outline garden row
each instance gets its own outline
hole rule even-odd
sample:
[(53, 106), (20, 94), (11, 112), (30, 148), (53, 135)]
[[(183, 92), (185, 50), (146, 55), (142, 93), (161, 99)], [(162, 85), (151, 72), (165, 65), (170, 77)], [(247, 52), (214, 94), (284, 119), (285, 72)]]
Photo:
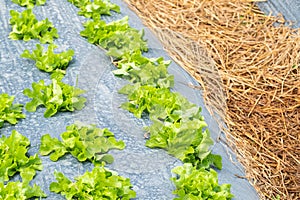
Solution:
[[(125, 145), (123, 141), (116, 141), (113, 133), (106, 129), (101, 130), (93, 125), (88, 126), (77, 123), (68, 126), (66, 132), (61, 134), (61, 140), (52, 137), (48, 134), (42, 136), (39, 151), (40, 155), (50, 155), (51, 161), (58, 161), (58, 159), (68, 153), (74, 156), (78, 161), (83, 162), (88, 161), (93, 163), (95, 167), (91, 172), (87, 172), (81, 176), (75, 178), (76, 182), (72, 182), (60, 172), (55, 172), (55, 177), (57, 181), (50, 184), (50, 191), (64, 195), (68, 199), (89, 199), (93, 198), (100, 199), (105, 198), (116, 199), (120, 197), (127, 200), (136, 196), (129, 179), (120, 176), (116, 173), (104, 167), (107, 163), (113, 163), (113, 156), (106, 153), (111, 149), (124, 149)], [(62, 82), (66, 69), (74, 54), (74, 50), (70, 50), (60, 53), (54, 53), (54, 49), (58, 47), (53, 44), (54, 39), (59, 37), (56, 29), (48, 19), (40, 21), (37, 20), (31, 9), (27, 9), (20, 13), (14, 10), (10, 11), (11, 16), (10, 23), (13, 27), (9, 37), (14, 40), (21, 39), (25, 41), (33, 39), (38, 39), (42, 44), (49, 43), (47, 51), (44, 51), (44, 47), (40, 44), (36, 44), (36, 49), (31, 52), (26, 49), (21, 56), (35, 61), (36, 66), (39, 70), (51, 73), (52, 84), (45, 85), (45, 81), (41, 80), (37, 83), (32, 83), (32, 89), (27, 88), (23, 90), (23, 94), (33, 99), (25, 105), (27, 111), (32, 112), (36, 111), (37, 107), (42, 106), (46, 108), (44, 115), (46, 118), (54, 115), (60, 111), (68, 111), (81, 110), (84, 106), (86, 99), (80, 96), (84, 91)], [(1, 138), (0, 147), (0, 199), (29, 199), (35, 197), (46, 197), (46, 194), (36, 185), (30, 186), (30, 183), (36, 174), (36, 170), (42, 170), (43, 168), (41, 160), (38, 155), (28, 156), (28, 149), (30, 145), (30, 141), (24, 136), (14, 130), (10, 136)], [(12, 124), (16, 124), (18, 120), (27, 117), (22, 112), (23, 105), (19, 104), (13, 104), (14, 97), (4, 93), (0, 95), (1, 108), (0, 109), (0, 129), (6, 121)], [(13, 182), (9, 179), (19, 172), (22, 181)], [(24, 6), (29, 3), (28, 7), (32, 8), (35, 2), (28, 1), (20, 2), (14, 2)], [(39, 2), (40, 5), (46, 2)]]
[[(121, 106), (139, 118), (147, 114), (153, 123), (145, 129), (149, 137), (146, 142), (146, 146), (153, 148), (161, 148), (182, 161), (184, 165), (176, 167), (171, 171), (177, 175), (171, 179), (177, 188), (173, 193), (177, 195), (177, 199), (230, 199), (234, 196), (230, 192), (230, 184), (219, 185), (216, 171), (210, 167), (222, 168), (221, 156), (210, 153), (210, 147), (213, 143), (201, 112), (201, 108), (191, 103), (179, 93), (171, 92), (174, 82), (174, 77), (167, 72), (170, 61), (166, 61), (162, 58), (147, 58), (142, 54), (148, 50), (147, 42), (143, 37), (143, 32), (130, 27), (128, 23), (128, 17), (109, 23), (102, 20), (100, 15), (111, 15), (111, 11), (116, 13), (120, 12), (119, 6), (108, 1), (97, 0), (93, 1), (85, 0), (68, 0), (80, 9), (78, 14), (91, 19), (83, 24), (84, 30), (79, 33), (91, 43), (99, 46), (105, 50), (108, 56), (111, 56), (117, 69), (112, 72), (117, 76), (127, 79), (130, 83), (122, 88), (119, 93), (127, 95), (128, 101)], [(93, 172), (87, 172), (73, 183), (58, 171), (55, 175), (58, 182), (50, 184), (50, 190), (63, 195), (68, 199), (75, 199), (79, 198), (88, 199), (88, 195), (97, 195), (93, 198), (122, 199), (135, 198), (135, 192), (131, 190), (131, 185), (128, 179), (119, 176), (103, 167), (106, 163), (110, 163), (114, 161), (111, 155), (105, 154), (112, 148), (123, 149), (126, 145), (121, 141), (116, 141), (112, 133), (105, 129), (101, 130), (93, 126), (84, 126), (75, 124), (67, 127), (67, 131), (61, 135), (62, 141), (45, 134), (41, 140), (40, 155), (50, 155), (50, 159), (56, 161), (66, 153), (70, 153), (80, 161), (92, 161), (95, 165)], [(32, 89), (26, 89), (22, 92), (33, 100), (25, 105), (27, 111), (33, 112), (41, 105), (47, 108), (43, 116), (50, 117), (61, 111), (71, 111), (83, 109), (86, 99), (80, 96), (84, 91), (61, 82), (67, 67), (74, 53), (71, 49), (56, 55), (53, 51), (57, 46), (50, 44), (45, 52), (41, 44), (31, 53), (26, 49), (21, 57), (35, 60), (37, 67), (41, 70), (51, 73), (52, 83), (46, 86), (43, 80), (32, 84)], [(28, 40), (37, 38), (42, 43), (53, 43), (53, 39), (58, 37), (57, 31), (48, 20), (37, 21), (31, 9), (27, 9), (21, 13), (11, 10), (11, 19), (12, 31), (9, 38)], [(8, 188), (12, 181), (4, 186), (4, 181), (8, 181), (9, 177), (19, 172), (30, 194), (25, 194), (25, 199), (35, 196), (46, 196), (36, 185), (32, 189), (28, 184), (33, 178), (36, 170), (42, 170), (41, 162), (36, 154), (34, 157), (26, 157), (26, 150), (30, 144), (28, 140), (26, 145), (21, 147), (24, 156), (28, 161), (19, 166), (25, 166), (25, 168), (15, 168), (12, 173), (8, 172), (2, 182), (4, 188)], [(5, 121), (15, 124), (18, 118), (26, 118), (22, 111), (22, 105), (17, 104), (13, 105), (13, 98), (3, 93), (0, 97), (0, 101), (6, 101), (4, 109), (0, 108), (0, 125)], [(41, 5), (46, 2), (15, 0), (19, 5), (33, 7), (35, 3)], [(117, 178), (123, 184), (121, 188), (117, 188)], [(14, 131), (11, 137), (16, 135), (21, 138), (27, 139)], [(26, 172), (26, 166), (30, 166), (30, 172)], [(28, 162), (34, 158), (37, 162)], [(101, 177), (97, 181), (94, 177)], [(10, 140), (5, 137), (3, 141)]]

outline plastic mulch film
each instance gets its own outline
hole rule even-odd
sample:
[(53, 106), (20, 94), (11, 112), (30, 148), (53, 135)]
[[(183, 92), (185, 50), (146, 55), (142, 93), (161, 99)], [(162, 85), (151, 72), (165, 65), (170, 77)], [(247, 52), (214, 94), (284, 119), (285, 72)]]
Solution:
[[(58, 30), (59, 38), (54, 41), (58, 47), (57, 51), (71, 49), (75, 50), (75, 55), (68, 69), (63, 81), (87, 91), (83, 96), (87, 98), (86, 106), (82, 110), (71, 113), (66, 112), (58, 114), (50, 118), (43, 118), (44, 107), (32, 113), (26, 112), (26, 118), (14, 126), (7, 124), (1, 130), (1, 135), (9, 135), (13, 129), (29, 138), (31, 142), (29, 153), (33, 154), (38, 152), (41, 136), (48, 133), (53, 137), (59, 138), (60, 134), (65, 131), (66, 126), (78, 121), (88, 124), (94, 124), (101, 128), (107, 128), (113, 132), (117, 139), (122, 139), (126, 144), (126, 148), (122, 151), (112, 151), (115, 160), (113, 164), (108, 165), (109, 168), (130, 179), (137, 194), (137, 199), (144, 200), (169, 200), (175, 197), (172, 193), (175, 187), (170, 180), (172, 168), (181, 164), (181, 162), (160, 149), (152, 149), (145, 147), (145, 140), (143, 127), (151, 123), (146, 119), (137, 119), (131, 114), (119, 107), (122, 103), (126, 101), (126, 97), (118, 93), (119, 89), (128, 82), (114, 76), (112, 72), (115, 67), (105, 52), (96, 46), (88, 43), (86, 39), (82, 38), (79, 33), (83, 28), (82, 24), (86, 19), (77, 15), (78, 9), (67, 1), (52, 0), (47, 2), (44, 6), (37, 6), (33, 10), (38, 19), (48, 18)], [(25, 9), (7, 0), (0, 0), (0, 41), (0, 92), (15, 95), (15, 101), (24, 104), (30, 100), (21, 92), (26, 88), (31, 88), (32, 83), (44, 79), (46, 83), (50, 83), (49, 75), (38, 70), (30, 60), (19, 57), (25, 49), (34, 49), (38, 41), (34, 40), (27, 42), (16, 40), (10, 40), (8, 36), (11, 30), (9, 23), (10, 16), (9, 11), (14, 10), (21, 11)], [(206, 109), (198, 82), (173, 61), (168, 71), (175, 76), (175, 82), (174, 91), (180, 92), (192, 102), (202, 107), (202, 112), (215, 143), (212, 148), (213, 153), (222, 155), (223, 161), (223, 169), (218, 172), (220, 184), (229, 183), (233, 186), (231, 190), (236, 199), (251, 200), (258, 199), (257, 193), (247, 180), (241, 177), (245, 176), (243, 168), (237, 161), (234, 154), (227, 145), (225, 137), (216, 121)], [(56, 181), (53, 174), (56, 170), (62, 172), (68, 177), (76, 177), (93, 168), (92, 164), (79, 162), (71, 156), (65, 156), (57, 162), (51, 162), (48, 156), (42, 158), (44, 169), (38, 173), (33, 182), (40, 186), (48, 195), (47, 199), (64, 199), (63, 197), (49, 191), (49, 183)], [(149, 57), (157, 57), (161, 56), (170, 59), (160, 43), (152, 33), (144, 27), (140, 20), (127, 6), (124, 2), (112, 1), (121, 7), (121, 14), (114, 13), (104, 20), (117, 20), (128, 14), (130, 26), (139, 29), (145, 29), (145, 37), (148, 41), (150, 49), (145, 55)]]

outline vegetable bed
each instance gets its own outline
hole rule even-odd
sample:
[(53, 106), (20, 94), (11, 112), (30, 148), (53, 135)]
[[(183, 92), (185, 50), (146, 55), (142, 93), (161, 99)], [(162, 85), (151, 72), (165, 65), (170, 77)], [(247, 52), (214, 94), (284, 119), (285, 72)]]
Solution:
[[(136, 193), (136, 199), (173, 199), (175, 186), (181, 185), (182, 180), (174, 178), (176, 174), (183, 174), (191, 172), (193, 166), (187, 165), (182, 165), (181, 161), (170, 155), (163, 149), (151, 149), (145, 146), (165, 148), (171, 154), (182, 160), (186, 160), (179, 150), (190, 138), (180, 141), (171, 141), (167, 147), (156, 141), (147, 140), (149, 134), (142, 128), (152, 124), (151, 120), (164, 118), (159, 112), (151, 112), (153, 107), (147, 108), (151, 119), (141, 110), (134, 111), (134, 101), (129, 104), (125, 95), (117, 92), (129, 82), (116, 76), (111, 72), (117, 69), (106, 51), (88, 42), (93, 40), (81, 37), (79, 33), (84, 29), (82, 24), (88, 20), (84, 17), (77, 15), (78, 9), (67, 1), (47, 1), (45, 5), (33, 7), (33, 12), (39, 21), (48, 18), (56, 29), (59, 36), (55, 41), (57, 48), (50, 46), (58, 52), (66, 51), (65, 62), (70, 62), (66, 70), (64, 63), (52, 67), (46, 66), (31, 53), (41, 54), (37, 51), (43, 49), (37, 44), (53, 41), (52, 37), (38, 38), (44, 34), (38, 34), (37, 40), (30, 40), (26, 42), (21, 40), (10, 40), (8, 37), (11, 31), (10, 18), (10, 10), (16, 10), (20, 12), (26, 9), (7, 1), (0, 0), (0, 24), (2, 28), (0, 34), (5, 37), (1, 41), (0, 62), (0, 92), (15, 96), (15, 102), (25, 105), (26, 119), (21, 119), (14, 127), (5, 121), (0, 133), (8, 137), (14, 129), (29, 139), (31, 145), (28, 150), (29, 155), (34, 155), (39, 152), (41, 145), (41, 139), (49, 141), (60, 147), (59, 151), (70, 151), (71, 154), (52, 155), (50, 157), (40, 155), (43, 166), (31, 182), (41, 187), (46, 194), (48, 199), (63, 199), (65, 198), (48, 190), (51, 182), (63, 181), (65, 186), (72, 185), (75, 180), (85, 180), (94, 176), (84, 172), (92, 171), (98, 175), (103, 174), (103, 169), (93, 168), (100, 160), (110, 164), (106, 167), (113, 170), (123, 177), (129, 178), (132, 188)], [(198, 108), (194, 104), (203, 108), (201, 113), (204, 117), (211, 135), (215, 142), (211, 147), (212, 153), (222, 155), (223, 170), (217, 170), (220, 184), (227, 183), (231, 184), (231, 190), (237, 199), (257, 199), (256, 193), (247, 181), (238, 177), (244, 176), (240, 164), (231, 162), (234, 156), (224, 143), (216, 138), (224, 138), (217, 125), (206, 110), (199, 90), (194, 89), (188, 85), (197, 85), (196, 81), (177, 65), (173, 61), (168, 68), (169, 74), (174, 75), (175, 83), (171, 90), (175, 93), (169, 93), (163, 89), (153, 89), (149, 86), (144, 87), (144, 91), (154, 91), (163, 92), (171, 102), (167, 106), (177, 101), (184, 102), (182, 95), (192, 102), (182, 103), (190, 113), (195, 113), (195, 123), (187, 124), (185, 128), (192, 131), (194, 126), (204, 120), (200, 116), (197, 122)], [(117, 140), (123, 140), (126, 146), (113, 141), (120, 150), (113, 150), (109, 152), (114, 158), (113, 163), (111, 157), (95, 155), (91, 156), (78, 154), (69, 141), (62, 144), (52, 138), (60, 138), (62, 133), (77, 120), (87, 124), (94, 124), (101, 129), (106, 128), (113, 133)], [(121, 7), (121, 13), (111, 12), (111, 16), (100, 17), (107, 22), (123, 19), (124, 16), (129, 16), (129, 25), (140, 31), (143, 27), (140, 21), (127, 7), (123, 2), (114, 1)], [(166, 62), (169, 58), (159, 43), (149, 31), (145, 30), (145, 36), (148, 46), (148, 52), (143, 54), (149, 58), (165, 57)], [(193, 177), (201, 177), (195, 185), (199, 188), (198, 184), (203, 185), (202, 181), (211, 184), (215, 192), (230, 189), (226, 185), (219, 187), (217, 183), (210, 181), (216, 177), (216, 173), (212, 172), (210, 176), (202, 176), (208, 171), (202, 170), (191, 173)], [(163, 77), (165, 81), (161, 81), (149, 79), (146, 69), (145, 74), (139, 81), (145, 81), (148, 85), (152, 82), (164, 86), (170, 82), (169, 77)], [(74, 91), (74, 87), (78, 88), (76, 94), (70, 97), (78, 103), (68, 104), (70, 93), (63, 97), (63, 101), (58, 97), (64, 91)], [(220, 164), (214, 155), (210, 154), (211, 163), (197, 162), (198, 167), (207, 166), (213, 164), (220, 169)], [(127, 94), (130, 101), (135, 96), (134, 89), (126, 87), (122, 93)], [(200, 145), (209, 147), (210, 141), (208, 132), (203, 132), (206, 143)], [(108, 53), (117, 58), (121, 49), (110, 49)], [(57, 183), (50, 186), (54, 192), (62, 192)], [(51, 152), (46, 144), (40, 154), (47, 155)], [(122, 75), (126, 62), (115, 72), (116, 75)], [(115, 180), (114, 175), (104, 171), (107, 177), (111, 177)], [(37, 95), (41, 90), (46, 91), (44, 96)], [(59, 80), (51, 80), (48, 72)], [(21, 180), (20, 176), (13, 176), (12, 180)], [(105, 48), (110, 44), (104, 42), (100, 44)], [(177, 116), (175, 112), (171, 119), (176, 121)], [(148, 130), (151, 134), (155, 126), (151, 126)], [(52, 91), (59, 95), (49, 96)], [(182, 195), (182, 191), (178, 190), (175, 194)], [(129, 180), (124, 180), (127, 188)], [(86, 31), (83, 36), (90, 37)], [(69, 57), (75, 54), (71, 62)], [(52, 26), (47, 22), (51, 29), (55, 32)], [(137, 48), (131, 45), (128, 49)], [(15, 35), (10, 38), (19, 39)], [(162, 62), (158, 58), (155, 62)], [(160, 124), (160, 120), (153, 123)], [(172, 176), (175, 184), (170, 180)], [(165, 69), (162, 67), (161, 75)], [(125, 110), (132, 111), (134, 115)], [(176, 166), (181, 166), (177, 168), (171, 172)], [(86, 161), (81, 163), (77, 160)], [(128, 193), (133, 196), (132, 192)]]

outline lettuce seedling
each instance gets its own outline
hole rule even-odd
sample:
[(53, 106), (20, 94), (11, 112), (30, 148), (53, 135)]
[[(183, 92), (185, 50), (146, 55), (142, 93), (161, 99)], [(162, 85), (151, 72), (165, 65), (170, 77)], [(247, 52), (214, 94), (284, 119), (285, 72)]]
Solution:
[(86, 37), (90, 43), (98, 45), (107, 50), (107, 54), (118, 59), (122, 58), (123, 55), (127, 55), (132, 53), (136, 51), (147, 51), (148, 49), (147, 42), (143, 38), (144, 32), (130, 27), (128, 23), (128, 17), (125, 17), (120, 20), (116, 21), (106, 24), (106, 22), (101, 20), (95, 20), (87, 21), (84, 25), (85, 29), (80, 32), (81, 36)]
[(94, 168), (91, 172), (87, 172), (80, 176), (75, 178), (75, 182), (73, 182), (66, 177), (60, 172), (55, 172), (55, 175), (57, 182), (52, 182), (50, 185), (50, 191), (62, 194), (67, 200), (80, 199), (108, 199), (115, 200), (119, 199), (126, 200), (132, 199), (136, 197), (136, 193), (132, 190), (132, 186), (129, 179), (124, 177), (120, 176), (115, 172), (107, 169), (102, 166), (99, 166)]
[(43, 135), (41, 139), (40, 154), (45, 156), (50, 154), (50, 159), (53, 161), (57, 161), (61, 157), (67, 153), (70, 153), (81, 162), (88, 161), (92, 162), (96, 165), (103, 162), (108, 163), (113, 163), (113, 157), (106, 153), (112, 149), (124, 149), (126, 144), (122, 141), (117, 141), (114, 136), (114, 134), (107, 129), (100, 129), (93, 125), (88, 126), (84, 126), (77, 124), (73, 124), (66, 127), (67, 131), (61, 134), (62, 142), (56, 138), (52, 138), (49, 134)]
[(78, 96), (86, 92), (85, 91), (62, 82), (60, 80), (52, 79), (52, 83), (48, 85), (45, 85), (44, 80), (41, 80), (37, 83), (32, 83), (32, 90), (26, 88), (22, 93), (32, 99), (30, 102), (26, 103), (25, 107), (27, 111), (31, 112), (35, 112), (37, 108), (42, 105), (47, 108), (43, 116), (47, 118), (54, 115), (60, 111), (70, 111), (81, 110), (85, 106), (86, 98)]
[(51, 73), (60, 73), (64, 75), (66, 72), (66, 68), (68, 67), (69, 63), (72, 59), (74, 54), (74, 50), (70, 50), (63, 52), (59, 53), (55, 53), (54, 50), (57, 46), (53, 44), (48, 45), (48, 50), (44, 52), (44, 48), (40, 44), (36, 44), (36, 49), (32, 51), (32, 53), (29, 52), (29, 50), (25, 50), (21, 56), (21, 57), (31, 59), (35, 61), (36, 65), (37, 68), (43, 71)]
[(32, 180), (36, 173), (36, 170), (42, 170), (42, 163), (40, 159), (37, 154), (29, 157), (27, 153), (30, 143), (29, 139), (17, 132), (14, 129), (9, 137), (2, 136), (0, 139), (0, 183), (5, 181), (9, 181), (9, 178), (16, 174), (16, 173), (20, 173), (20, 175), (24, 184), (28, 184)]
[(46, 18), (45, 20), (39, 21), (36, 18), (31, 9), (27, 9), (22, 12), (20, 12), (13, 10), (10, 11), (11, 19), (10, 18), (10, 23), (12, 27), (12, 31), (10, 32), (9, 37), (10, 38), (14, 40), (21, 40), (28, 41), (32, 39), (39, 39), (41, 43), (53, 43), (53, 39), (58, 37), (57, 29), (55, 28), (54, 27), (52, 23)]
[(18, 123), (18, 119), (24, 119), (26, 116), (22, 112), (23, 105), (21, 104), (13, 104), (14, 98), (14, 96), (9, 96), (9, 95), (5, 93), (1, 93), (3, 94), (0, 94), (0, 128), (3, 127), (5, 121), (9, 122), (11, 124), (16, 124)]
[(84, 5), (79, 6), (80, 10), (78, 13), (78, 14), (83, 16), (87, 18), (91, 18), (95, 20), (99, 20), (101, 17), (101, 15), (111, 15), (111, 11), (114, 11), (118, 13), (120, 12), (120, 8), (118, 5), (111, 3), (107, 0), (95, 0), (91, 2), (91, 1), (86, 2)]
[(46, 2), (46, 0), (12, 0), (12, 2), (24, 7), (27, 7), (29, 9), (33, 8), (36, 4), (37, 6), (44, 5)]
[(24, 200), (31, 199), (35, 197), (39, 197), (39, 198), (48, 196), (40, 189), (40, 187), (35, 184), (32, 186), (28, 185), (30, 184), (25, 184), (22, 182), (9, 182), (5, 185), (4, 183), (0, 182), (0, 199), (3, 200)]
[(173, 193), (179, 196), (173, 200), (187, 200), (185, 199), (198, 200), (228, 200), (233, 199), (234, 195), (230, 193), (231, 184), (225, 184), (219, 185), (218, 180), (218, 176), (216, 171), (212, 169), (207, 170), (203, 168), (199, 169), (193, 167), (191, 163), (187, 163), (182, 166), (175, 167), (172, 171), (176, 176), (170, 179), (175, 183), (176, 189)]

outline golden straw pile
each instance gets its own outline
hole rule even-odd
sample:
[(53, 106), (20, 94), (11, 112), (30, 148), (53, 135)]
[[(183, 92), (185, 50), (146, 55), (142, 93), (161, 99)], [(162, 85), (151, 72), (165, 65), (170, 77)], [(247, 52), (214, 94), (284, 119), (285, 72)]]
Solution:
[[(300, 193), (300, 67), (299, 63), (300, 55), (300, 36), (297, 30), (281, 25), (284, 21), (282, 17), (273, 17), (264, 15), (255, 5), (255, 0), (126, 0), (129, 4), (162, 40), (165, 46), (177, 61), (191, 73), (202, 85), (207, 102), (219, 116), (224, 119), (227, 127), (226, 131), (233, 147), (238, 154), (240, 162), (244, 165), (248, 179), (255, 187), (263, 199), (300, 199)], [(207, 59), (202, 59), (205, 54)], [(209, 54), (212, 60), (208, 58)]]

